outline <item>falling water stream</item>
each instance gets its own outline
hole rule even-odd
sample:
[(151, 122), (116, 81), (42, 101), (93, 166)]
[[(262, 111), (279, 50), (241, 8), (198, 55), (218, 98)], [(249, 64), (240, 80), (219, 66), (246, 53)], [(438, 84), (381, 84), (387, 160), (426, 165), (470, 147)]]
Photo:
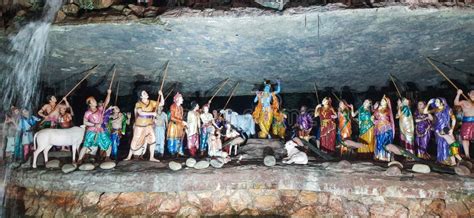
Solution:
[[(4, 110), (8, 110), (13, 105), (23, 108), (30, 109), (34, 108), (38, 102), (38, 97), (39, 92), (38, 85), (41, 69), (46, 55), (48, 51), (48, 35), (52, 24), (58, 11), (62, 5), (62, 0), (45, 0), (42, 15), (39, 20), (30, 22), (21, 28), (16, 35), (14, 35), (9, 38), (11, 49), (13, 54), (7, 60), (7, 65), (6, 72), (2, 72), (5, 77), (2, 83), (3, 91), (2, 101)], [(4, 162), (0, 164), (0, 173), (2, 181), (0, 181), (0, 217), (5, 216), (6, 195), (6, 189), (9, 179), (11, 170), (13, 165)], [(6, 131), (0, 135), (6, 136)], [(3, 136), (2, 143), (4, 143)]]

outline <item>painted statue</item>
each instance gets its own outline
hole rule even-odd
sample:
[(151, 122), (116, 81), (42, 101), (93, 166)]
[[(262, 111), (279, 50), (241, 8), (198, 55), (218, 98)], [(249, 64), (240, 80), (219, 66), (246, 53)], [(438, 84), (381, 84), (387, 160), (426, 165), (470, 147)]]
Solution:
[(182, 95), (178, 92), (173, 99), (174, 103), (170, 106), (170, 121), (168, 125), (167, 132), (168, 150), (171, 155), (176, 155), (178, 154), (182, 156), (184, 155), (184, 149), (182, 145), (184, 134), (184, 129), (187, 124), (183, 119), (184, 114), (183, 113), (183, 106), (182, 108), (183, 99)]
[(376, 145), (374, 155), (375, 160), (386, 161), (391, 161), (392, 156), (390, 152), (385, 149), (386, 146), (393, 143), (395, 132), (395, 128), (390, 99), (384, 95), (380, 102), (380, 104), (376, 103), (375, 105), (374, 118)]
[[(80, 151), (78, 160), (81, 162), (83, 158), (86, 153), (94, 155), (97, 151), (98, 147), (102, 151), (106, 151), (106, 159), (109, 159), (111, 151), (111, 145), (112, 143), (108, 134), (105, 128), (104, 121), (104, 106), (98, 106), (97, 102), (95, 98), (91, 96), (86, 99), (86, 102), (88, 106), (88, 110), (85, 112), (83, 120), (84, 125), (87, 127), (83, 144), (83, 146)], [(111, 91), (112, 90), (108, 89), (107, 94), (105, 101), (105, 105), (109, 103), (110, 99)]]
[(247, 136), (254, 135), (255, 133), (255, 123), (252, 115), (250, 114), (243, 114), (241, 115), (231, 109), (226, 109), (220, 111), (224, 119), (224, 124), (230, 124), (236, 128), (247, 134)]
[(263, 92), (259, 91), (256, 94), (254, 101), (257, 105), (252, 115), (254, 120), (256, 124), (258, 124), (260, 128), (260, 132), (258, 134), (258, 138), (271, 138), (270, 134), (270, 130), (273, 119), (273, 109), (276, 107), (272, 107), (272, 103), (274, 104), (278, 104), (277, 94), (279, 94), (281, 89), (280, 82), (281, 81), (277, 81), (277, 87), (275, 91), (271, 93), (271, 83), (268, 81), (264, 81), (264, 88)]
[(298, 164), (305, 165), (308, 163), (308, 159), (307, 154), (301, 151), (297, 148), (298, 144), (297, 144), (292, 140), (289, 141), (285, 143), (285, 148), (287, 155), (287, 157), (283, 158), (282, 163), (287, 164)]
[(400, 120), (399, 121), (400, 135), (401, 145), (405, 147), (405, 149), (411, 153), (416, 155), (416, 153), (414, 141), (415, 127), (412, 113), (410, 109), (410, 107), (409, 100), (405, 98), (402, 98), (402, 100), (398, 100), (397, 105), (397, 109), (398, 107), (396, 118)]
[(357, 149), (358, 154), (370, 154), (374, 152), (375, 148), (375, 132), (374, 117), (372, 114), (372, 101), (367, 98), (355, 113), (352, 105), (350, 105), (351, 109), (352, 116), (354, 117), (358, 116), (359, 136), (359, 142), (365, 145)]
[(450, 160), (449, 165), (454, 166), (456, 165), (456, 158), (459, 162), (463, 160), (462, 159), (459, 154), (459, 148), (461, 144), (456, 140), (454, 135), (452, 131), (447, 127), (445, 127), (442, 131), (438, 132), (436, 132), (437, 135), (445, 140), (449, 145), (449, 154)]
[(209, 142), (208, 155), (211, 157), (217, 156), (220, 157), (222, 153), (222, 146), (221, 133), (221, 129), (216, 128), (212, 128), (213, 132), (212, 131), (209, 137)]
[[(338, 121), (338, 133), (339, 139), (341, 142), (346, 140), (351, 139), (352, 132), (351, 113), (351, 109), (352, 105), (348, 105), (344, 100), (339, 101), (338, 113), (337, 111)], [(347, 154), (349, 150), (347, 146), (341, 146), (341, 155)]]
[(336, 134), (336, 124), (334, 120), (338, 117), (332, 106), (332, 102), (331, 98), (327, 97), (323, 99), (322, 104), (316, 105), (315, 112), (314, 116), (320, 118), (321, 125), (320, 130), (320, 146), (325, 150), (331, 152), (335, 152)]
[(112, 142), (112, 147), (111, 156), (115, 159), (113, 160), (118, 160), (118, 149), (120, 145), (120, 141), (122, 137), (126, 134), (126, 128), (130, 123), (131, 114), (129, 113), (123, 113), (121, 112), (119, 107), (117, 106), (111, 106), (106, 112), (107, 127), (110, 134), (110, 138)]
[[(433, 124), (433, 129), (436, 133), (441, 132), (443, 129), (447, 127), (453, 130), (456, 121), (454, 115), (445, 98), (437, 98), (435, 99), (431, 99), (428, 103), (424, 110), (424, 114), (434, 114), (435, 121)], [(444, 164), (450, 164), (449, 157), (449, 145), (443, 137), (441, 137), (437, 134), (435, 136), (437, 147), (437, 162)], [(432, 110), (428, 110), (431, 106)]]
[(9, 111), (6, 115), (4, 125), (3, 124), (4, 129), (3, 133), (4, 133), (6, 138), (6, 142), (5, 146), (2, 151), (2, 155), (5, 155), (4, 158), (8, 158), (13, 156), (15, 149), (16, 148), (21, 146), (21, 133), (19, 130), (19, 122), (21, 115), (20, 109), (14, 106), (12, 106)]
[(460, 136), (461, 134), (462, 143), (466, 157), (466, 158), (470, 159), (470, 141), (474, 140), (474, 90), (471, 90), (468, 94), (469, 100), (460, 100), (460, 95), (463, 93), (462, 90), (458, 90), (455, 100), (454, 104), (461, 107), (463, 112), (463, 116), (462, 120), (461, 131)]
[(55, 96), (47, 96), (48, 103), (42, 106), (40, 110), (39, 109), (38, 114), (43, 120), (40, 126), (42, 129), (45, 128), (56, 128), (56, 124), (59, 116), (57, 108), (57, 100)]
[(312, 117), (310, 113), (308, 113), (308, 109), (306, 106), (302, 106), (300, 109), (300, 113), (297, 118), (296, 122), (296, 126), (298, 130), (298, 137), (307, 141), (309, 141), (310, 137), (310, 135), (313, 125), (313, 121)]
[(166, 128), (168, 124), (168, 118), (167, 114), (163, 111), (163, 106), (158, 106), (157, 111), (157, 113), (155, 117), (155, 129), (156, 143), (155, 154), (159, 157), (163, 157), (165, 152), (165, 150)]
[(62, 104), (58, 106), (59, 108), (58, 127), (62, 129), (67, 128), (71, 128), (73, 125), (73, 119), (74, 113), (72, 109), (72, 108), (66, 98), (64, 98), (64, 100), (65, 104)]
[(199, 110), (199, 105), (195, 102), (191, 102), (191, 106), (190, 110), (187, 115), (187, 127), (186, 131), (187, 137), (187, 147), (189, 152), (192, 157), (195, 157), (197, 152), (199, 149), (199, 137), (201, 125)]
[(14, 154), (17, 159), (24, 161), (26, 161), (29, 154), (32, 149), (33, 141), (33, 128), (37, 123), (41, 119), (33, 115), (31, 115), (29, 111), (23, 108), (21, 117), (19, 121), (19, 129), (21, 133), (21, 146), (16, 147), (15, 152)]
[(430, 157), (427, 152), (428, 147), (431, 136), (431, 130), (433, 118), (431, 114), (424, 114), (423, 111), (426, 107), (426, 103), (422, 101), (419, 101), (417, 105), (417, 109), (415, 113), (415, 121), (416, 125), (415, 132), (416, 137), (415, 142), (416, 142), (416, 146), (418, 150), (417, 154), (419, 158), (425, 159), (429, 159)]
[(278, 108), (276, 108), (273, 112), (273, 113), (272, 134), (280, 139), (285, 139), (286, 131), (286, 122), (287, 116), (284, 109), (282, 110), (281, 110)]
[(135, 121), (133, 129), (133, 137), (130, 146), (130, 150), (128, 155), (125, 160), (130, 160), (132, 157), (132, 155), (136, 155), (141, 156), (145, 153), (148, 145), (150, 156), (148, 161), (159, 162), (159, 160), (154, 157), (154, 153), (156, 144), (156, 140), (154, 126), (154, 122), (156, 114), (157, 107), (164, 105), (163, 95), (161, 91), (159, 91), (159, 103), (153, 100), (149, 100), (149, 94), (145, 91), (141, 91), (140, 95), (140, 99), (135, 105), (134, 114), (135, 112)]
[(202, 109), (203, 111), (200, 115), (200, 119), (202, 123), (201, 130), (200, 141), (199, 146), (199, 150), (201, 154), (201, 156), (204, 156), (204, 153), (209, 150), (210, 151), (209, 145), (210, 137), (214, 133), (214, 129), (217, 128), (217, 124), (215, 123), (213, 115), (209, 112), (211, 102), (210, 100), (207, 104), (203, 105)]

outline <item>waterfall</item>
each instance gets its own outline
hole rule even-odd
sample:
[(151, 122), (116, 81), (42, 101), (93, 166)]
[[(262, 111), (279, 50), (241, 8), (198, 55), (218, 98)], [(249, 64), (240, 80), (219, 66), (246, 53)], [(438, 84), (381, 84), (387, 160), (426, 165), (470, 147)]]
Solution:
[(24, 108), (31, 109), (35, 107), (38, 103), (38, 99), (37, 95), (39, 94), (38, 85), (41, 70), (44, 60), (45, 55), (47, 55), (48, 45), (48, 35), (51, 25), (55, 18), (56, 13), (62, 5), (62, 0), (46, 0), (43, 11), (42, 17), (37, 21), (31, 22), (21, 28), (17, 34), (9, 38), (11, 47), (14, 54), (7, 59), (7, 66), (4, 73), (5, 77), (3, 83), (3, 107), (6, 109), (13, 105)]

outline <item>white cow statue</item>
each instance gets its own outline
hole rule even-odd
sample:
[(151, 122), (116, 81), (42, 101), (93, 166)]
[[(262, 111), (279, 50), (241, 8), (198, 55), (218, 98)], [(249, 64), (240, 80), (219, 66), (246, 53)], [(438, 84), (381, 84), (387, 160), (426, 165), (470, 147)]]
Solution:
[(298, 145), (293, 141), (291, 140), (287, 142), (286, 141), (285, 148), (287, 152), (287, 157), (283, 159), (283, 161), (282, 162), (286, 164), (300, 164), (304, 165), (308, 163), (308, 159), (307, 154), (301, 151), (296, 148)]
[(244, 132), (249, 136), (254, 135), (255, 133), (255, 123), (251, 114), (246, 114), (240, 115), (230, 109), (224, 109), (226, 110), (222, 110), (219, 112), (223, 115), (226, 122), (231, 124), (235, 127), (240, 129)]
[(34, 136), (34, 146), (35, 150), (33, 156), (33, 163), (32, 167), (37, 169), (37, 158), (40, 153), (43, 152), (45, 164), (48, 162), (48, 153), (50, 149), (54, 146), (72, 146), (72, 159), (74, 164), (76, 161), (76, 153), (83, 140), (85, 132), (85, 127), (83, 126), (79, 127), (75, 126), (68, 129), (44, 129), (37, 132)]

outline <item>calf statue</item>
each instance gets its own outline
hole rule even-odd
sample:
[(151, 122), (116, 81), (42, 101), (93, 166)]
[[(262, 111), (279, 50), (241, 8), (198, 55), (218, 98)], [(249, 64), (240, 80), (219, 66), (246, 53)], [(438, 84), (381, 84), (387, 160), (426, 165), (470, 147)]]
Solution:
[(84, 126), (79, 127), (75, 126), (68, 129), (45, 129), (41, 130), (34, 135), (34, 146), (35, 150), (33, 156), (33, 163), (32, 167), (37, 169), (37, 156), (43, 151), (45, 164), (48, 161), (48, 153), (52, 146), (61, 146), (63, 147), (68, 146), (72, 146), (72, 159), (74, 164), (76, 161), (76, 153), (84, 138), (85, 130)]
[(300, 164), (304, 165), (308, 163), (308, 158), (306, 154), (298, 149), (297, 146), (298, 146), (293, 140), (289, 140), (291, 141), (286, 142), (285, 147), (286, 152), (287, 150), (287, 156), (289, 157), (284, 158), (282, 162), (286, 164)]

